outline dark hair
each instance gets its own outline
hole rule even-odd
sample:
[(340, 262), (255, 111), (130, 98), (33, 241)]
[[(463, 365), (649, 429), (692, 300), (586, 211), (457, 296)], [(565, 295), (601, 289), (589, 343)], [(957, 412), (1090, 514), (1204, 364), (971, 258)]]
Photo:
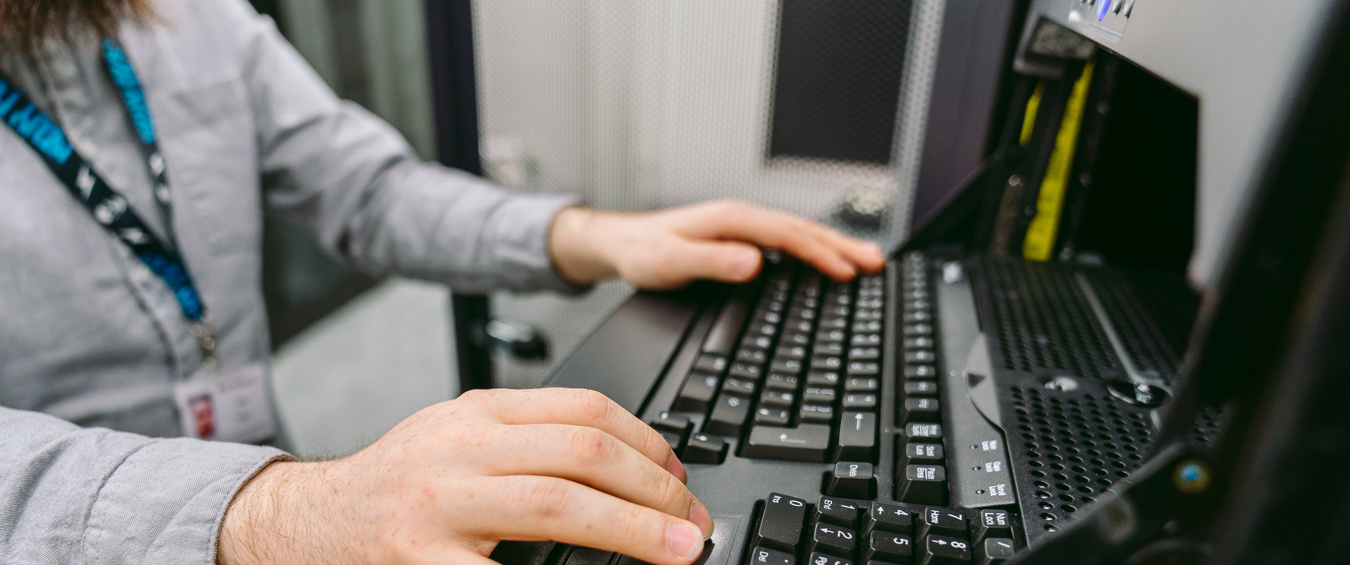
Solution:
[(92, 32), (104, 36), (115, 35), (120, 24), (125, 21), (144, 21), (154, 16), (150, 0), (0, 0), (0, 44), (6, 49), (32, 53), (41, 42), (48, 39), (71, 40), (76, 34)]

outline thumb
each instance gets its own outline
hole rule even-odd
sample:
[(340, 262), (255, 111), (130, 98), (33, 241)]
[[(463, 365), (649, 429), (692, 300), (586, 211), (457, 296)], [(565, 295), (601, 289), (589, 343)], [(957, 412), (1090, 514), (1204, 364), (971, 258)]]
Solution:
[(733, 242), (687, 241), (670, 259), (670, 266), (675, 273), (690, 279), (709, 279), (722, 282), (736, 283), (749, 281), (758, 274), (762, 261), (762, 254), (759, 249), (749, 244)]

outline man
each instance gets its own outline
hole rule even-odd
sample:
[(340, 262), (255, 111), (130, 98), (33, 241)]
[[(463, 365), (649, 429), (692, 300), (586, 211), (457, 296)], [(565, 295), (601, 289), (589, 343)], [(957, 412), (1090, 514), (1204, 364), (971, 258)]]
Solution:
[(637, 216), (578, 209), (568, 198), (508, 195), (476, 178), (417, 161), (395, 131), (359, 108), (339, 102), (272, 27), (242, 0), (0, 0), (0, 261), (0, 563), (484, 563), (497, 541), (550, 539), (618, 551), (658, 565), (690, 563), (713, 527), (706, 511), (684, 485), (684, 468), (659, 435), (597, 393), (561, 390), (477, 392), (422, 410), (355, 455), (329, 462), (300, 462), (266, 444), (278, 440), (266, 383), (267, 336), (259, 282), (260, 213), (265, 205), (308, 227), (331, 252), (373, 274), (395, 273), (442, 281), (461, 291), (577, 289), (617, 275), (642, 288), (674, 288), (698, 278), (745, 282), (759, 271), (761, 246), (785, 249), (838, 280), (882, 267), (880, 250), (794, 217), (725, 201)]

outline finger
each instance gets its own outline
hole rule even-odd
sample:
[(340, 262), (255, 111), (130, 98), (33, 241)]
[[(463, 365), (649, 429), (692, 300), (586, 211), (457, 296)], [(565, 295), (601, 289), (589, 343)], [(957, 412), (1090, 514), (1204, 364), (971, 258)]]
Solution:
[(719, 242), (682, 240), (673, 246), (661, 262), (664, 269), (671, 273), (678, 273), (683, 280), (678, 282), (682, 284), (697, 279), (707, 279), (731, 283), (747, 282), (755, 277), (760, 270), (762, 262), (762, 253), (757, 247), (745, 243), (726, 241)]
[[(689, 518), (693, 506), (700, 503), (682, 482), (663, 467), (651, 461), (627, 444), (596, 428), (551, 424), (504, 426), (487, 433), (480, 459), (482, 472), (496, 476), (519, 475), (553, 476), (580, 483), (630, 502), (658, 510), (682, 519)], [(695, 523), (710, 534), (711, 523)]]
[(845, 235), (832, 228), (818, 224), (812, 224), (818, 231), (821, 239), (843, 257), (861, 270), (867, 272), (876, 272), (885, 267), (885, 257), (879, 245), (873, 242), (856, 239)]
[(688, 565), (702, 552), (706, 537), (693, 523), (615, 497), (577, 483), (554, 477), (512, 476), (483, 478), (479, 492), (493, 493), (493, 496), (477, 497), (472, 502), (482, 507), (469, 509), (475, 517), (470, 527), (479, 535), (505, 540), (547, 540), (617, 552), (657, 565)]
[(687, 209), (682, 218), (683, 230), (687, 235), (709, 239), (724, 239), (737, 240), (765, 247), (780, 249), (801, 259), (835, 280), (847, 280), (856, 275), (857, 268), (827, 241), (824, 229), (817, 224), (787, 213), (765, 209), (743, 202), (723, 201)]
[(559, 424), (597, 428), (606, 432), (630, 446), (650, 460), (666, 469), (682, 481), (687, 481), (686, 471), (668, 444), (657, 432), (617, 404), (598, 392), (582, 389), (547, 388), (515, 391), (498, 390), (476, 391), (460, 396), (486, 410), (496, 421), (505, 424), (523, 425), (534, 424)]

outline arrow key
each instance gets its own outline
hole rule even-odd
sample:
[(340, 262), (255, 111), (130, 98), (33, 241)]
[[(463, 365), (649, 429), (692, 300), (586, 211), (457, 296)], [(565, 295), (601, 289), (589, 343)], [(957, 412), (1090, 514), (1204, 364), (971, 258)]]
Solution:
[(824, 553), (849, 558), (855, 549), (857, 535), (853, 530), (826, 523), (816, 523), (812, 531), (808, 544), (807, 551)]
[(971, 553), (969, 544), (966, 540), (945, 536), (931, 535), (926, 538), (926, 543), (920, 561), (920, 565), (969, 565), (971, 561)]
[(847, 411), (843, 413), (839, 426), (837, 448), (834, 455), (836, 461), (875, 461), (877, 446), (877, 416), (874, 412)]

